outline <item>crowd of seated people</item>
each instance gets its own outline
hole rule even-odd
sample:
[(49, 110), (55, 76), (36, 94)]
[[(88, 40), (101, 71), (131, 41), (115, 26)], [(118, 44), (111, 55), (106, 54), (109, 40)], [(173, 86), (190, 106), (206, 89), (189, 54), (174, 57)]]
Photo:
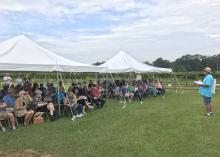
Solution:
[(120, 103), (126, 104), (126, 102), (130, 102), (134, 99), (132, 98), (138, 98), (138, 99), (142, 105), (143, 103), (143, 97), (156, 96), (160, 94), (164, 94), (165, 93), (165, 89), (163, 84), (162, 81), (156, 81), (158, 80), (153, 81), (151, 80), (147, 80), (139, 81), (141, 80), (131, 82), (123, 80), (117, 80), (110, 84), (109, 89), (110, 98), (116, 98), (120, 100)]
[(11, 129), (16, 131), (17, 118), (23, 118), (23, 125), (26, 127), (30, 125), (32, 121), (34, 114), (41, 112), (43, 113), (47, 113), (49, 119), (52, 121), (56, 120), (58, 117), (58, 109), (65, 110), (71, 114), (73, 120), (80, 118), (86, 115), (86, 110), (91, 111), (95, 108), (100, 109), (104, 108), (105, 101), (103, 98), (103, 90), (101, 85), (93, 84), (91, 81), (88, 85), (87, 82), (82, 83), (73, 83), (66, 91), (61, 80), (57, 88), (54, 87), (53, 83), (42, 84), (26, 82), (22, 83), (18, 79), (16, 85), (11, 84), (7, 84), (7, 85), (3, 83), (3, 87), (0, 91), (0, 128), (3, 132), (6, 130), (1, 123), (3, 120), (7, 120)]
[(28, 127), (31, 123), (34, 115), (35, 114), (40, 112), (47, 113), (48, 117), (51, 121), (55, 121), (60, 115), (60, 110), (65, 111), (72, 116), (72, 120), (83, 117), (88, 113), (85, 112), (94, 110), (95, 108), (100, 109), (104, 108), (105, 102), (105, 92), (108, 91), (109, 97), (119, 99), (121, 103), (125, 104), (132, 101), (136, 99), (140, 101), (141, 104), (143, 104), (143, 97), (156, 96), (159, 94), (165, 94), (165, 89), (163, 84), (161, 81), (145, 80), (137, 80), (133, 81), (117, 80), (112, 82), (102, 81), (104, 82), (98, 81), (94, 84), (93, 81), (86, 82), (80, 83), (79, 82), (73, 83), (68, 88), (66, 91), (62, 81), (59, 82), (58, 87), (54, 87), (54, 83), (40, 84), (36, 83), (32, 83), (27, 79), (25, 82), (20, 76), (16, 79), (16, 83), (14, 86), (11, 82), (12, 78), (7, 74), (4, 78), (3, 87), (0, 91), (0, 129), (5, 132), (5, 127), (3, 127), (1, 121), (6, 119), (10, 125), (11, 129), (14, 130), (16, 129), (16, 118), (23, 118), (23, 125)]

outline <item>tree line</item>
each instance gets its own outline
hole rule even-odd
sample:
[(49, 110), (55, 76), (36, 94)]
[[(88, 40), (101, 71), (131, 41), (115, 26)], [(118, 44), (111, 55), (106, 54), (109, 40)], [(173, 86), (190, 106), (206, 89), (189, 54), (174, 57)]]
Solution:
[(171, 68), (176, 72), (185, 72), (202, 71), (200, 70), (208, 66), (212, 68), (213, 71), (219, 71), (220, 69), (220, 54), (211, 56), (207, 56), (199, 55), (200, 54), (192, 55), (188, 54), (179, 58), (172, 62), (169, 61), (162, 58), (159, 58), (152, 62), (153, 67), (154, 66), (166, 68)]

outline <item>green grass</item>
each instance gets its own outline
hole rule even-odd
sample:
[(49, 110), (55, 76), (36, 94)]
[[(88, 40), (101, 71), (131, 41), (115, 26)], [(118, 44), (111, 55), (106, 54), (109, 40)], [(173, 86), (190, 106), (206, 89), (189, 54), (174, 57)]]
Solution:
[(203, 116), (204, 110), (202, 103), (202, 98), (198, 95), (196, 91), (188, 91), (181, 95), (171, 91), (166, 94), (164, 101), (161, 96), (159, 97), (146, 99), (144, 105), (137, 102), (129, 104), (126, 109), (122, 109), (122, 107), (117, 101), (111, 100), (103, 110), (98, 110), (88, 113), (86, 117), (74, 122), (67, 118), (63, 118), (53, 123), (48, 122), (42, 125), (33, 125), (27, 128), (19, 127), (16, 132), (12, 132), (0, 133), (0, 150), (19, 150), (32, 149), (51, 153), (58, 157), (207, 157), (205, 156), (215, 157), (220, 156), (220, 109), (218, 105), (220, 98), (218, 95), (214, 97), (213, 106), (214, 116), (210, 118)]

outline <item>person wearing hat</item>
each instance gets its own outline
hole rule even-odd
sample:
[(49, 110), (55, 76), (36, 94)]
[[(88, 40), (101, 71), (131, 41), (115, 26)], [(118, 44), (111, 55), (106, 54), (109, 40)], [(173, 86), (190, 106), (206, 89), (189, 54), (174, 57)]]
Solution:
[(54, 116), (55, 109), (54, 104), (51, 102), (53, 101), (51, 97), (50, 98), (50, 93), (48, 92), (46, 92), (46, 96), (43, 100), (42, 95), (43, 92), (41, 90), (37, 89), (36, 91), (35, 89), (35, 94), (33, 98), (33, 104), (36, 105), (36, 112), (49, 112), (50, 114), (50, 120), (53, 121), (56, 119), (55, 114)]
[(209, 67), (205, 67), (207, 68), (203, 69), (204, 78), (201, 84), (198, 84), (199, 87), (200, 85), (199, 92), (203, 97), (206, 111), (206, 116), (211, 116), (212, 114), (211, 102), (213, 90), (213, 83), (214, 79), (211, 72), (211, 68)]

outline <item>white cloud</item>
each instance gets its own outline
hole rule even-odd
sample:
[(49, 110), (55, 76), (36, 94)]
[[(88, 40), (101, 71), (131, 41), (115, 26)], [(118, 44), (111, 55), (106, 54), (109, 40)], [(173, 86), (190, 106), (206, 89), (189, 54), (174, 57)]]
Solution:
[[(102, 28), (90, 28), (92, 29), (78, 28), (74, 30), (80, 34), (76, 36), (73, 32), (65, 33), (59, 31), (55, 34), (60, 36), (58, 37), (35, 34), (31, 34), (40, 43), (46, 47), (58, 53), (63, 53), (69, 56), (73, 53), (73, 59), (75, 56), (89, 56), (86, 58), (79, 58), (84, 61), (92, 63), (92, 62), (105, 60), (122, 49), (134, 54), (140, 59), (151, 61), (161, 56), (168, 59), (173, 59), (185, 53), (192, 52), (199, 52), (212, 51), (213, 54), (220, 49), (219, 38), (220, 40), (220, 0), (155, 0), (153, 4), (150, 3), (138, 2), (134, 0), (111, 0), (107, 1), (101, 0), (76, 0), (72, 1), (68, 0), (41, 0), (35, 1), (21, 0), (0, 0), (0, 11), (11, 12), (34, 12), (49, 16), (61, 17), (59, 22), (59, 18), (49, 18), (48, 21), (55, 21), (62, 24), (63, 16), (68, 17), (69, 22), (74, 22), (74, 17), (81, 18), (85, 15), (98, 14), (104, 14), (108, 20), (118, 23), (114, 25), (105, 26), (109, 31), (101, 35), (91, 35), (90, 31), (98, 31)], [(110, 14), (115, 11), (124, 13), (119, 15)], [(29, 20), (26, 24), (31, 23)]]
[(23, 12), (32, 12), (32, 11), (43, 14), (49, 16), (51, 15), (56, 16), (60, 16), (64, 15), (69, 14), (73, 15), (82, 13), (85, 14), (92, 14), (97, 13), (103, 10), (113, 9), (116, 10), (127, 10), (133, 7), (135, 3), (131, 0), (111, 0), (107, 1), (99, 0), (82, 0), (84, 1), (78, 0), (71, 1), (69, 0), (39, 0), (35, 1), (23, 0), (0, 0), (0, 10), (6, 11)]

